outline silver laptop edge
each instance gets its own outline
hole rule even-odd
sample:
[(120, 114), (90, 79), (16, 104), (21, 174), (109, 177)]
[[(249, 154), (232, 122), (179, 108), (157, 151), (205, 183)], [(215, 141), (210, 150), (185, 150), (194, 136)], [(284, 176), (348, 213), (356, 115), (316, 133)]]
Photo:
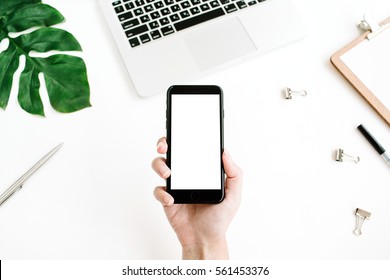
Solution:
[(254, 56), (274, 49), (304, 37), (307, 33), (306, 25), (301, 16), (290, 0), (267, 0), (248, 8), (207, 21), (172, 34), (136, 47), (132, 48), (112, 5), (114, 1), (108, 0), (99, 0), (100, 5), (115, 41), (137, 92), (142, 98), (165, 92), (169, 85), (189, 83), (213, 72)]

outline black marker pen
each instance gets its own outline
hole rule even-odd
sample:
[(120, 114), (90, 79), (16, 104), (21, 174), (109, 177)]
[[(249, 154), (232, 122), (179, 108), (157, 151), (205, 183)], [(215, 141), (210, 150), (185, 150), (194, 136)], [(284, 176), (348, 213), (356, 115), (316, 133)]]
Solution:
[(369, 142), (372, 146), (381, 156), (390, 167), (390, 158), (386, 153), (385, 149), (382, 146), (370, 133), (364, 126), (363, 124), (362, 124), (357, 127), (359, 130), (363, 135)]

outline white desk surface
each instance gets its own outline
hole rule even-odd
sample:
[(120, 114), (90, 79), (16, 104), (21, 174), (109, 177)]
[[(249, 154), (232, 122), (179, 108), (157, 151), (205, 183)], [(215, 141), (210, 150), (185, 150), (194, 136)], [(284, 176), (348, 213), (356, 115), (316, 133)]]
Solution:
[[(195, 84), (217, 84), (223, 88), (225, 95), (225, 147), (245, 172), (242, 205), (227, 233), (231, 259), (390, 259), (390, 169), (357, 130), (356, 126), (362, 123), (390, 150), (390, 129), (328, 61), (331, 55), (361, 33), (354, 25), (367, 10), (380, 20), (390, 16), (390, 6), (387, 0), (332, 0), (324, 1), (294, 0), (310, 26), (308, 36), (302, 40), (196, 81)], [(151, 161), (157, 155), (155, 149), (157, 139), (165, 133), (165, 93), (148, 99), (141, 99), (136, 95), (96, 0), (75, 1), (46, 0), (44, 1), (60, 10), (68, 21), (59, 27), (74, 33), (84, 49), (82, 56), (87, 64), (93, 107), (73, 114), (58, 114), (46, 105), (46, 119), (29, 115), (18, 106), (15, 87), (6, 111), (0, 110), (0, 191), (4, 190), (50, 149), (63, 141), (63, 148), (9, 200), (0, 209), (0, 259), (177, 259), (181, 257), (181, 248), (165, 217), (162, 208), (152, 195), (155, 186), (165, 184), (150, 168)], [(362, 236), (353, 236), (356, 207), (372, 212), (372, 218), (364, 223)], [(333, 154), (337, 147), (362, 158), (360, 163), (334, 161)], [(281, 90), (286, 87), (308, 90), (308, 97), (289, 100), (282, 99)]]

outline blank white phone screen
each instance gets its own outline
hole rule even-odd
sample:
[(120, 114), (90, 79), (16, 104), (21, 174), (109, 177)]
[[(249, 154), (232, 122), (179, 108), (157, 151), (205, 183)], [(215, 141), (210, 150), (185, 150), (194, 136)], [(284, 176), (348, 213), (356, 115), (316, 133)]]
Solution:
[(221, 143), (220, 96), (216, 94), (172, 94), (171, 103), (171, 147), (169, 147), (171, 155), (171, 189), (191, 190), (212, 190), (221, 189), (222, 168), (221, 167)]

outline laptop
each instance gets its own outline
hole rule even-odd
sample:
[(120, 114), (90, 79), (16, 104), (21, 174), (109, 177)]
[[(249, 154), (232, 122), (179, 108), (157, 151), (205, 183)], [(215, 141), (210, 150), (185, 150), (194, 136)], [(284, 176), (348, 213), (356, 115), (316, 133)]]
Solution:
[(290, 0), (114, 0), (99, 0), (101, 8), (137, 92), (142, 97), (147, 97), (166, 92), (171, 85), (189, 83), (214, 71), (241, 61), (257, 54), (263, 53), (304, 37), (307, 31), (302, 18)]

